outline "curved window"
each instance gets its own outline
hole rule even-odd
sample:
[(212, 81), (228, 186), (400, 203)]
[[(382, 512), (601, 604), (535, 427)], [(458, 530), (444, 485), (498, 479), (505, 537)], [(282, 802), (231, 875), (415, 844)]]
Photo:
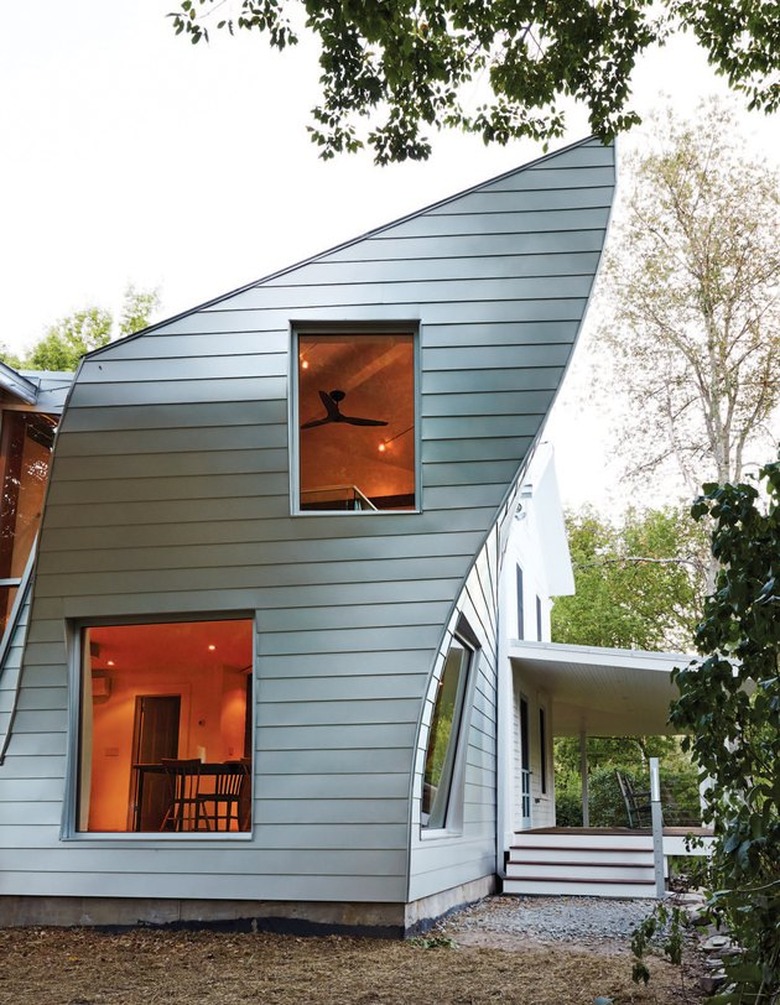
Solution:
[(470, 653), (462, 644), (454, 640), (447, 655), (437, 691), (426, 753), (422, 803), (422, 826), (429, 829), (446, 827), (450, 807), (465, 699)]

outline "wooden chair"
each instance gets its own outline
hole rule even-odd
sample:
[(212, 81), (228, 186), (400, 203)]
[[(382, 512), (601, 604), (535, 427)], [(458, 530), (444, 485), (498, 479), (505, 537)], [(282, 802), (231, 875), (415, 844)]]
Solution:
[(198, 821), (200, 777), (201, 763), (199, 759), (183, 759), (161, 758), (168, 786), (169, 804), (159, 830), (183, 831), (197, 829)]
[(249, 778), (249, 766), (242, 762), (236, 761), (212, 766), (209, 771), (209, 780), (213, 779), (214, 786), (213, 791), (203, 792), (199, 795), (196, 822), (197, 829), (203, 823), (208, 830), (223, 831), (249, 829), (241, 811), (242, 803), (242, 791)]
[(616, 769), (615, 773), (625, 805), (629, 828), (633, 829), (651, 826), (652, 819), (651, 814), (650, 791), (636, 791), (630, 778)]

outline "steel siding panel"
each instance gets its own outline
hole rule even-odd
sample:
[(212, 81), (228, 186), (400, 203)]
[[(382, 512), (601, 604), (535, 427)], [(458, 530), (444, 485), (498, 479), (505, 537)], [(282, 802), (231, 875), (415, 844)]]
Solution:
[[(495, 694), (495, 513), (550, 405), (585, 309), (607, 221), (613, 153), (589, 142), (423, 213), (91, 357), (83, 368), (62, 422), (45, 520), (20, 713), (0, 793), (17, 826), (0, 828), (4, 856), (3, 890), (30, 895), (189, 897), (196, 875), (198, 897), (404, 901), (491, 873), (494, 867)], [(63, 619), (249, 609), (258, 610), (255, 827), (252, 841), (219, 844), (57, 842), (63, 787), (67, 701)], [(290, 321), (363, 321), (420, 319), (422, 513), (348, 519), (289, 516), (287, 358)], [(463, 834), (425, 845), (409, 827), (409, 793), (426, 739), (418, 720), (444, 629), (458, 603), (483, 644), (466, 729)]]

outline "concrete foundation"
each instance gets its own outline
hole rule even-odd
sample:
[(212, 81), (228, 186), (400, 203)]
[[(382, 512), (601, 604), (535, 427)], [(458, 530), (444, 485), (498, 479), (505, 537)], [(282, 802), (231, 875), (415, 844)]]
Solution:
[(499, 880), (494, 874), (416, 901), (405, 906), (405, 934), (410, 935), (427, 930), (444, 917), (456, 910), (496, 893)]
[(140, 925), (241, 930), (255, 930), (302, 934), (347, 934), (381, 938), (401, 938), (429, 928), (439, 919), (456, 908), (480, 899), (495, 891), (496, 877), (485, 878), (409, 904), (375, 903), (186, 900), (83, 897), (54, 897), (8, 896), (0, 897), (0, 927), (33, 926), (127, 928)]

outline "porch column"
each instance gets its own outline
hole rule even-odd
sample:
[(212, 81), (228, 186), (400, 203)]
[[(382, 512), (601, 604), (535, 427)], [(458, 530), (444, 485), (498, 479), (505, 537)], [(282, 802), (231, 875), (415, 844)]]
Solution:
[(664, 855), (663, 842), (663, 826), (660, 785), (659, 758), (652, 756), (649, 760), (650, 770), (650, 792), (653, 840), (654, 868), (657, 900), (663, 899), (665, 895)]
[(590, 827), (589, 810), (588, 773), (587, 740), (587, 735), (584, 730), (580, 732), (580, 761), (582, 804), (582, 817), (583, 827)]

